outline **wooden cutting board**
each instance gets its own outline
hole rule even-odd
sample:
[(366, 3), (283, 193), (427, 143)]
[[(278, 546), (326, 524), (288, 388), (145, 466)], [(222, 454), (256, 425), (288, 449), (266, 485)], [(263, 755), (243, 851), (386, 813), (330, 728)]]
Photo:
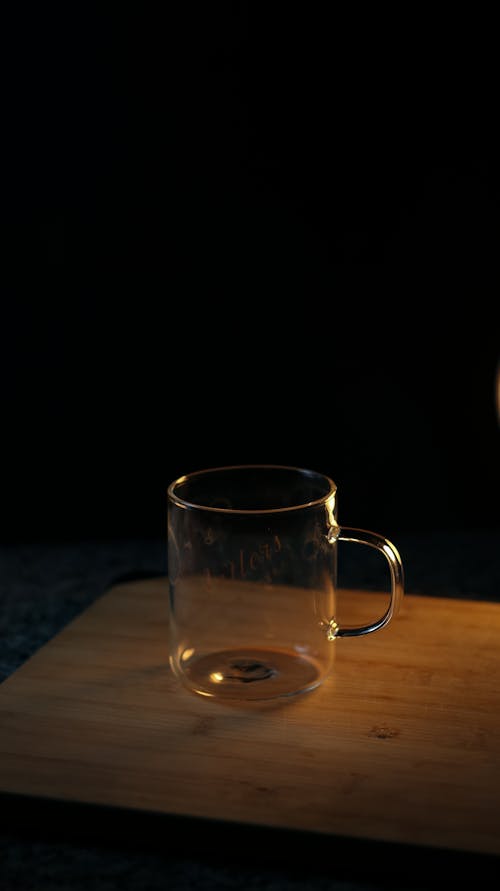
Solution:
[[(180, 688), (167, 666), (167, 582), (161, 578), (117, 585), (52, 640), (0, 686), (0, 791), (173, 815), (187, 815), (248, 824), (481, 853), (500, 854), (500, 604), (407, 595), (398, 617), (384, 630), (363, 638), (338, 640), (334, 674), (313, 692), (278, 704), (243, 706), (220, 704)], [(349, 603), (354, 612), (372, 608), (374, 595), (349, 592)]]

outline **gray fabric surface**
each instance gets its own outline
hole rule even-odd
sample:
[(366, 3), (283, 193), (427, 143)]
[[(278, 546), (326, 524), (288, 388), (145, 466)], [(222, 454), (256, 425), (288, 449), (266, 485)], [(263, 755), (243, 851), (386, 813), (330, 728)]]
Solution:
[[(4, 891), (11, 889), (94, 889), (98, 891), (125, 890), (210, 888), (285, 891), (300, 889), (315, 891), (360, 891), (381, 886), (380, 877), (374, 883), (336, 876), (331, 864), (326, 863), (309, 877), (297, 874), (290, 868), (252, 866), (251, 854), (245, 867), (208, 861), (194, 851), (192, 857), (118, 848), (112, 845), (101, 847), (64, 841), (27, 839), (17, 831), (0, 834), (0, 888)], [(166, 548), (163, 541), (118, 541), (44, 545), (15, 545), (0, 547), (0, 680), (5, 679), (34, 652), (119, 579), (166, 574)], [(397, 541), (405, 566), (407, 592), (435, 596), (500, 600), (500, 530), (486, 530), (405, 534)], [(384, 583), (384, 567), (366, 563), (348, 546), (341, 551), (340, 574), (342, 584), (376, 587)], [(414, 883), (404, 870), (396, 886), (401, 889), (427, 886)]]

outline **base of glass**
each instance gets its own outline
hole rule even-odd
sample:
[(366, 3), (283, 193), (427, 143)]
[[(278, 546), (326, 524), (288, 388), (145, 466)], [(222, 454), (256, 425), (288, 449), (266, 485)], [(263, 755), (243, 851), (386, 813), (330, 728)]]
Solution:
[(293, 695), (313, 689), (320, 684), (324, 673), (314, 660), (293, 650), (278, 650), (263, 648), (237, 648), (239, 649), (218, 651), (194, 658), (186, 665), (182, 665), (182, 678), (189, 688), (198, 693), (222, 699), (245, 700), (260, 700)]

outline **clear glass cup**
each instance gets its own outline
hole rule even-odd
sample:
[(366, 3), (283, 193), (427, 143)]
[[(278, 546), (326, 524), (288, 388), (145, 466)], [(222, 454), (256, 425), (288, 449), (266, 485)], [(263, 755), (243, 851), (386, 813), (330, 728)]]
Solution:
[[(383, 628), (395, 615), (404, 591), (402, 562), (395, 545), (377, 533), (337, 525), (336, 485), (331, 479), (315, 471), (275, 465), (250, 465), (202, 470), (182, 477), (171, 483), (168, 492), (169, 656), (173, 673), (190, 690), (203, 696), (241, 700), (260, 700), (291, 695), (315, 689), (332, 670), (336, 638), (361, 635)], [(391, 592), (387, 610), (376, 621), (352, 627), (340, 627), (336, 618), (337, 543), (341, 541), (360, 542), (383, 553), (390, 567)]]

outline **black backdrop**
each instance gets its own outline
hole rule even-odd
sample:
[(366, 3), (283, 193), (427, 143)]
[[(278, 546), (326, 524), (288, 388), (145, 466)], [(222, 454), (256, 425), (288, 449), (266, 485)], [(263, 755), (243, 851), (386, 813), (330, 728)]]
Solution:
[(333, 475), (340, 489), (340, 521), (395, 535), (406, 529), (496, 526), (500, 476), (494, 375), (500, 352), (497, 321), (498, 160), (494, 138), (494, 58), (489, 47), (490, 23), (484, 20), (396, 17), (325, 15), (321, 5), (188, 4), (173, 10), (71, 8), (52, 17), (46, 9), (20, 14), (10, 29), (5, 137), (9, 158), (5, 168), (2, 237), (6, 251), (2, 329), (3, 431), (2, 539), (12, 541), (165, 535), (166, 486), (178, 474), (216, 464), (266, 462), (307, 466)]

